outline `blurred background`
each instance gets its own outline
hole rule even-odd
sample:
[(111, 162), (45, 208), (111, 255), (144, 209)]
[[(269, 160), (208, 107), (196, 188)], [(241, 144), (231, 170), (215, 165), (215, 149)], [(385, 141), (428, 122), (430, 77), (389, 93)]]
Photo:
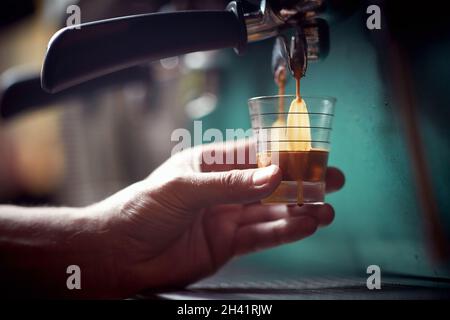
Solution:
[[(329, 163), (342, 169), (347, 177), (344, 190), (326, 197), (336, 210), (335, 223), (309, 239), (234, 260), (222, 272), (227, 275), (263, 272), (289, 276), (354, 274), (365, 276), (367, 265), (380, 265), (383, 274), (405, 274), (420, 277), (449, 278), (450, 202), (449, 86), (450, 80), (450, 22), (443, 11), (428, 12), (391, 1), (360, 1), (353, 13), (330, 27), (330, 49), (328, 57), (322, 61), (310, 64), (302, 85), (302, 94), (334, 96), (337, 100)], [(33, 81), (39, 74), (48, 41), (54, 32), (65, 25), (68, 5), (75, 4), (81, 7), (81, 22), (141, 13), (190, 9), (224, 9), (227, 1), (101, 0), (40, 0), (7, 0), (0, 3), (0, 96), (13, 85), (23, 84), (18, 96), (7, 102), (14, 112), (4, 115), (0, 123), (0, 202), (20, 205), (83, 206), (100, 200), (147, 175), (168, 157), (175, 143), (170, 141), (171, 132), (178, 127), (192, 130), (194, 120), (203, 120), (203, 129), (250, 128), (247, 100), (251, 97), (277, 93), (270, 67), (273, 39), (250, 44), (245, 55), (237, 56), (232, 49), (193, 53), (146, 64), (121, 73), (102, 86), (88, 86), (74, 94), (50, 99), (34, 89)], [(382, 30), (366, 29), (367, 5), (378, 3), (382, 11)], [(294, 82), (290, 78), (286, 92), (295, 93)]]

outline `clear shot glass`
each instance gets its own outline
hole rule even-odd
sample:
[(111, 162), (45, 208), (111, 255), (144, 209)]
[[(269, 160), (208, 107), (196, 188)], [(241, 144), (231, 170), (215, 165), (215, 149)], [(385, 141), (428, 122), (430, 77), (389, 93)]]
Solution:
[(323, 203), (325, 195), (325, 178), (330, 147), (330, 136), (336, 99), (331, 97), (302, 97), (307, 106), (307, 112), (301, 112), (291, 113), (290, 117), (301, 117), (301, 121), (293, 122), (288, 120), (290, 104), (296, 96), (290, 95), (282, 96), (268, 96), (252, 98), (248, 101), (253, 133), (257, 141), (256, 156), (258, 167), (263, 167), (275, 164), (279, 166), (282, 172), (282, 181), (278, 188), (268, 197), (261, 202), (265, 204), (273, 204), (278, 203), (290, 204)]

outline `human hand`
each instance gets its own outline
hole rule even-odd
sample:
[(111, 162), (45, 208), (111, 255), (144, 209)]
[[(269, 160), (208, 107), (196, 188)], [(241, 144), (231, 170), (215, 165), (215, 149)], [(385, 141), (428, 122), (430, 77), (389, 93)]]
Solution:
[[(184, 286), (214, 272), (234, 256), (299, 240), (312, 235), (318, 227), (329, 225), (334, 217), (334, 210), (329, 204), (295, 206), (275, 205), (271, 206), (261, 205), (258, 201), (272, 193), (281, 181), (281, 170), (275, 165), (257, 170), (248, 160), (251, 144), (236, 143), (232, 145), (214, 144), (189, 149), (177, 154), (164, 163), (146, 179), (123, 190), (91, 208), (100, 218), (102, 244), (106, 247), (100, 250), (109, 256), (98, 261), (109, 261), (110, 265), (103, 270), (109, 270), (104, 278), (110, 290), (119, 296), (126, 296), (147, 288), (159, 289)], [(207, 154), (222, 152), (224, 160), (230, 154), (236, 155), (243, 147), (248, 161), (240, 165), (198, 163)], [(328, 168), (326, 179), (327, 192), (336, 191), (344, 185), (344, 176), (337, 168)]]

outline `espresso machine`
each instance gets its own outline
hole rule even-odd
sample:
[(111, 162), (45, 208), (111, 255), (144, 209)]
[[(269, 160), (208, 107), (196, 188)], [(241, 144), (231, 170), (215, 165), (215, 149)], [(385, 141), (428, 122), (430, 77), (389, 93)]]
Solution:
[(296, 30), (291, 40), (281, 36), (274, 50), (274, 69), (278, 63), (286, 63), (293, 74), (304, 75), (308, 61), (317, 60), (326, 56), (329, 48), (328, 25), (327, 21), (348, 11), (349, 7), (355, 7), (355, 1), (336, 1), (314, 0), (262, 0), (249, 2), (231, 1), (224, 11), (182, 11), (166, 13), (154, 13), (122, 17), (66, 27), (55, 34), (50, 41), (41, 74), (42, 88), (51, 93), (56, 93), (101, 76), (147, 62), (197, 51), (201, 51), (232, 47), (239, 54), (243, 54), (249, 43), (275, 37), (290, 29)]
[(0, 114), (3, 119), (11, 118), (25, 111), (42, 107), (60, 101), (64, 102), (71, 97), (79, 97), (91, 92), (130, 82), (148, 82), (148, 72), (146, 67), (149, 62), (193, 52), (233, 47), (237, 54), (243, 55), (250, 43), (276, 37), (272, 58), (272, 69), (275, 74), (279, 66), (290, 70), (293, 76), (298, 78), (305, 75), (308, 62), (325, 58), (329, 50), (329, 24), (334, 24), (354, 14), (361, 1), (321, 0), (237, 0), (229, 3), (224, 10), (195, 10), (138, 14), (83, 23), (79, 25), (67, 26), (59, 31), (50, 39), (40, 75), (34, 72), (27, 74), (13, 72), (5, 81), (1, 80), (0, 95)]

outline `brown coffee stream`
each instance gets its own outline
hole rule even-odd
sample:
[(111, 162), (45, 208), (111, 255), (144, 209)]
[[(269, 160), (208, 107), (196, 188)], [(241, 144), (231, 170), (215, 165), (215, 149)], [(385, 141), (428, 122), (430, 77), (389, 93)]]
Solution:
[(273, 127), (284, 127), (286, 126), (286, 122), (284, 116), (284, 97), (285, 93), (286, 77), (286, 69), (279, 69), (277, 73), (275, 81), (276, 81), (278, 88), (278, 94), (279, 98), (278, 111), (279, 113), (276, 121), (274, 122)]
[(300, 89), (300, 79), (298, 78), (295, 79), (296, 83), (296, 100), (301, 100)]
[(309, 119), (308, 110), (305, 101), (301, 98), (300, 91), (300, 79), (296, 79), (296, 98), (292, 102), (290, 106), (289, 111), (287, 118), (287, 122), (286, 137), (289, 142), (289, 151), (311, 151), (311, 140), (310, 123)]
[(322, 151), (312, 152), (310, 125), (308, 110), (305, 101), (301, 98), (300, 87), (300, 78), (296, 79), (296, 98), (291, 102), (286, 121), (284, 115), (284, 104), (285, 82), (284, 74), (281, 71), (276, 79), (278, 87), (279, 101), (279, 114), (277, 120), (273, 123), (271, 131), (271, 152), (267, 154), (258, 154), (258, 166), (263, 166), (270, 165), (269, 160), (275, 155), (279, 162), (278, 164), (283, 172), (283, 181), (298, 181), (297, 202), (299, 205), (303, 204), (303, 188), (302, 181), (319, 181), (324, 179), (324, 170), (328, 152)]

